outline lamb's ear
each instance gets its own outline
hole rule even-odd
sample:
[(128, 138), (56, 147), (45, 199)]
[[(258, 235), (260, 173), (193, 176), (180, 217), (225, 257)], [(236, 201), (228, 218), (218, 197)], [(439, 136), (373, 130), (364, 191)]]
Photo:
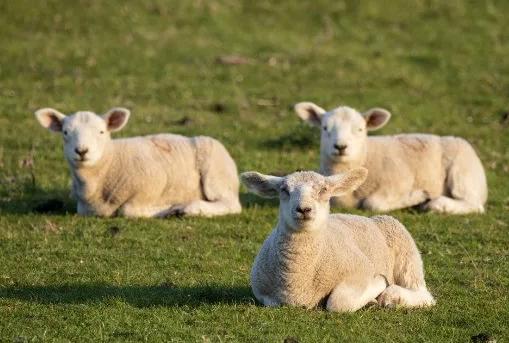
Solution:
[(281, 184), (283, 180), (283, 177), (278, 177), (267, 175), (262, 174), (255, 172), (246, 172), (241, 174), (241, 181), (252, 191), (262, 197), (269, 198), (273, 198), (279, 196)]
[(366, 122), (366, 127), (368, 131), (374, 131), (379, 129), (385, 125), (389, 120), (391, 116), (390, 112), (384, 109), (378, 108), (374, 108), (362, 114)]
[(331, 188), (332, 196), (339, 196), (346, 193), (353, 191), (363, 184), (366, 179), (368, 174), (368, 170), (366, 168), (361, 167), (355, 168), (344, 173), (333, 175), (325, 178)]
[(126, 124), (128, 120), (130, 115), (130, 110), (123, 108), (113, 108), (101, 117), (105, 120), (107, 126), (107, 130), (111, 132), (115, 132), (121, 130)]
[(46, 128), (52, 131), (57, 132), (61, 132), (63, 127), (63, 121), (66, 116), (60, 112), (54, 109), (50, 108), (43, 108), (36, 111), (35, 114), (36, 118), (41, 125)]
[(305, 121), (313, 125), (321, 126), (321, 121), (326, 111), (322, 108), (313, 103), (309, 102), (302, 102), (296, 104), (294, 108), (299, 117)]

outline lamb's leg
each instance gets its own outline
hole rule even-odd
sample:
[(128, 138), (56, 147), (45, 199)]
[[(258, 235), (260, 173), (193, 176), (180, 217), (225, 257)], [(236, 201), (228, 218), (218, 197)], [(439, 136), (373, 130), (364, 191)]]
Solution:
[(341, 283), (334, 288), (328, 299), (326, 307), (329, 311), (346, 312), (353, 312), (363, 307), (381, 294), (387, 288), (387, 279), (381, 275), (377, 275), (362, 285), (357, 284)]
[(174, 207), (168, 206), (143, 206), (137, 205), (135, 206), (131, 204), (125, 204), (118, 210), (119, 214), (127, 218), (165, 218), (172, 214), (172, 208)]
[(186, 205), (178, 205), (172, 206), (170, 210), (168, 211), (168, 215), (187, 216), (200, 216), (209, 217), (234, 213), (238, 213), (241, 211), (239, 203), (238, 207), (231, 203), (231, 201), (216, 201), (214, 202), (202, 200), (198, 200)]
[(95, 208), (91, 206), (87, 203), (81, 200), (77, 200), (77, 211), (78, 215), (87, 216), (110, 217), (114, 215), (116, 210), (116, 208), (109, 206), (106, 205), (108, 204), (104, 204), (98, 208)]
[(91, 207), (86, 203), (80, 200), (78, 200), (77, 203), (77, 212), (79, 215), (83, 215), (85, 216), (90, 215), (94, 215), (95, 213)]
[(435, 300), (428, 290), (425, 282), (423, 265), (421, 256), (413, 239), (404, 226), (394, 218), (386, 216), (375, 216), (373, 218), (386, 237), (387, 243), (395, 253), (393, 269), (393, 279), (395, 284), (391, 285), (384, 290), (377, 299), (379, 304), (384, 307), (391, 306), (416, 307), (425, 307), (435, 305)]
[(202, 138), (197, 143), (197, 157), (202, 183), (202, 191), (205, 199), (195, 201), (189, 204), (172, 209), (186, 216), (215, 216), (241, 212), (241, 207), (238, 194), (239, 186), (239, 180), (235, 163), (224, 147), (218, 142), (211, 139)]
[(414, 307), (427, 307), (435, 305), (435, 301), (433, 297), (429, 292), (426, 287), (414, 289), (414, 290), (405, 288), (398, 285), (393, 284), (388, 287), (378, 296), (377, 300), (380, 306), (385, 307), (394, 307), (399, 306), (411, 308)]
[(446, 141), (444, 153), (451, 157), (451, 164), (447, 170), (446, 183), (446, 194), (433, 199), (426, 204), (423, 208), (434, 212), (454, 214), (462, 214), (474, 212), (480, 213), (484, 212), (484, 204), (487, 198), (487, 186), (485, 173), (481, 162), (473, 149), (466, 141), (459, 139), (455, 139)]
[(424, 210), (428, 210), (434, 212), (448, 214), (463, 214), (475, 212), (480, 213), (484, 213), (484, 206), (480, 204), (472, 204), (466, 201), (452, 198), (444, 196), (440, 196), (436, 198), (431, 200), (424, 205)]
[(371, 210), (379, 212), (383, 212), (405, 208), (411, 207), (417, 205), (425, 201), (429, 198), (427, 192), (423, 190), (416, 190), (414, 189), (405, 195), (400, 197), (396, 197), (393, 195), (390, 196), (379, 192), (373, 194), (363, 200), (361, 207)]
[(261, 296), (260, 301), (264, 306), (271, 307), (276, 307), (281, 305), (276, 301), (271, 298), (272, 297), (266, 296)]

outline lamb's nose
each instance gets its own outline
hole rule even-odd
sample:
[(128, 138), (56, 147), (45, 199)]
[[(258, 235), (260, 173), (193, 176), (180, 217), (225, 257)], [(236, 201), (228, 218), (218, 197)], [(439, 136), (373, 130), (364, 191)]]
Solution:
[(88, 148), (75, 148), (74, 150), (78, 155), (83, 156), (88, 152)]
[(296, 209), (297, 212), (303, 214), (307, 214), (312, 211), (311, 207), (304, 207), (298, 206)]
[(338, 143), (334, 144), (334, 148), (340, 152), (344, 152), (345, 149), (346, 151), (347, 145), (345, 144), (336, 144)]

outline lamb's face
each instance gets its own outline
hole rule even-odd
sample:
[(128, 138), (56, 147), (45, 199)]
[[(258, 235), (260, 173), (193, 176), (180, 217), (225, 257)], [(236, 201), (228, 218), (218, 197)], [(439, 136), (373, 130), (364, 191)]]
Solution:
[(65, 156), (69, 163), (75, 167), (86, 167), (95, 165), (102, 157), (111, 139), (106, 122), (100, 117), (94, 113), (90, 112), (78, 112), (64, 119), (62, 123), (62, 133)]
[(322, 156), (326, 156), (331, 160), (339, 162), (347, 162), (359, 160), (362, 156), (364, 152), (367, 138), (366, 122), (361, 114), (352, 108), (346, 107), (341, 107), (326, 113), (321, 120), (322, 129), (321, 138), (321, 148)]
[(367, 112), (362, 114), (350, 107), (339, 107), (328, 112), (313, 103), (306, 102), (295, 104), (295, 109), (298, 115), (304, 120), (314, 125), (321, 127), (321, 157), (334, 162), (343, 163), (348, 163), (359, 161), (365, 153), (367, 141), (367, 131), (372, 131), (377, 130), (382, 127), (388, 122), (390, 115), (388, 111), (378, 108), (372, 109)]
[(316, 231), (324, 228), (324, 223), (328, 220), (329, 210), (329, 200), (331, 196), (340, 196), (355, 189), (363, 183), (367, 176), (367, 170), (363, 168), (356, 168), (344, 173), (325, 177), (314, 172), (297, 172), (284, 177), (278, 177), (252, 172), (241, 173), (241, 179), (244, 184), (253, 191), (263, 197), (279, 197), (280, 201), (279, 211), (280, 221), (286, 229), (293, 232), (304, 231)]
[(323, 223), (327, 220), (329, 213), (330, 186), (326, 181), (324, 177), (314, 172), (299, 172), (287, 176), (281, 183), (279, 195), (280, 203), (279, 207), (281, 220), (285, 223), (287, 227), (295, 231), (310, 230), (321, 228)]
[(114, 108), (104, 115), (100, 116), (92, 112), (82, 111), (76, 113), (68, 117), (54, 109), (46, 108), (37, 111), (35, 114), (41, 125), (52, 131), (60, 132), (63, 138), (64, 152), (66, 158), (69, 164), (75, 168), (91, 167), (98, 163), (103, 156), (111, 141), (110, 132), (118, 131), (126, 124), (130, 113), (127, 109), (119, 108)]

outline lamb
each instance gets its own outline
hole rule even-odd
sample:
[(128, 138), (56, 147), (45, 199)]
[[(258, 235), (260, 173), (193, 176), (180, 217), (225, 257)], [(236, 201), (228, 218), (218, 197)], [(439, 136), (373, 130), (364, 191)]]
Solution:
[(360, 167), (347, 172), (326, 177), (314, 172), (297, 172), (282, 178), (253, 172), (246, 172), (241, 175), (242, 182), (252, 191), (263, 197), (279, 197), (279, 217), (275, 228), (264, 242), (251, 270), (251, 286), (256, 299), (266, 306), (277, 306), (286, 305), (310, 308), (324, 305), (328, 311), (352, 312), (372, 303), (385, 307), (426, 307), (435, 305), (435, 300), (426, 287), (421, 257), (410, 234), (400, 222), (390, 216), (380, 215), (369, 218), (350, 214), (329, 214), (329, 200), (331, 196), (339, 196), (357, 188), (367, 178), (367, 169)]
[(77, 112), (71, 116), (67, 116), (52, 108), (44, 108), (34, 112), (39, 124), (51, 131), (62, 133), (64, 150), (72, 175), (72, 194), (77, 200), (77, 212), (81, 215), (92, 215), (108, 217), (117, 214), (127, 217), (165, 217), (172, 214), (178, 214), (188, 216), (214, 216), (241, 212), (241, 207), (238, 196), (239, 181), (235, 162), (221, 143), (209, 137), (199, 136), (190, 138), (172, 134), (160, 134), (122, 139), (111, 139), (110, 133), (120, 131), (129, 119), (130, 111), (124, 108), (113, 108), (102, 116), (86, 111)]
[(366, 167), (370, 172), (367, 180), (359, 189), (340, 198), (332, 198), (333, 204), (348, 208), (363, 208), (380, 212), (389, 211), (418, 205), (421, 209), (440, 213), (461, 214), (476, 212), (482, 213), (487, 199), (487, 182), (483, 166), (471, 145), (463, 139), (456, 137), (425, 134), (401, 134), (390, 136), (367, 137), (367, 131), (376, 131), (387, 123), (391, 115), (388, 111), (380, 108), (374, 108), (362, 114), (349, 107), (339, 107), (328, 112), (313, 103), (303, 102), (295, 105), (296, 112), (304, 120), (314, 125), (322, 127), (321, 140), (321, 159), (319, 173), (326, 175), (332, 175), (360, 166)]

